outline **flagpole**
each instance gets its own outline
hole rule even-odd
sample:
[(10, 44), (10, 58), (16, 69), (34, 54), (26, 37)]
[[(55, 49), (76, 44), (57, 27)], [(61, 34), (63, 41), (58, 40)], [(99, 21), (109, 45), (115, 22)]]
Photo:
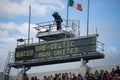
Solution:
[(31, 16), (31, 4), (29, 7), (29, 22), (28, 33), (28, 43), (29, 45), (30, 35), (30, 28)]
[(89, 12), (90, 0), (88, 0), (88, 4), (87, 15), (87, 37), (89, 34)]
[(69, 5), (68, 4), (69, 0), (67, 0), (67, 9), (66, 20), (66, 25), (68, 28), (68, 18), (69, 12), (68, 14), (69, 10)]

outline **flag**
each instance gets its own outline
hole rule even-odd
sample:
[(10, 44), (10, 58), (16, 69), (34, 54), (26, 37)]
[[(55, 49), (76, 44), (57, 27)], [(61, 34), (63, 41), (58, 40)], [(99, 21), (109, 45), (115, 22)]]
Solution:
[(82, 11), (82, 5), (78, 3), (75, 5), (76, 9), (77, 9), (81, 11)]
[(72, 7), (73, 7), (74, 3), (74, 1), (72, 0), (68, 0), (68, 5)]

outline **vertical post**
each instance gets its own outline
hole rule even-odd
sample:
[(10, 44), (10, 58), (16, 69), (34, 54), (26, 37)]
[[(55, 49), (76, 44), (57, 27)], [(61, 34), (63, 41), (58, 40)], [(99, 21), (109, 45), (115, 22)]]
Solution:
[(80, 38), (80, 19), (78, 22), (78, 34)]
[(29, 7), (29, 22), (28, 33), (28, 43), (29, 45), (30, 33), (30, 28), (31, 16), (31, 4)]
[(89, 34), (89, 12), (90, 0), (88, 0), (88, 4), (87, 13), (87, 37)]
[(33, 37), (32, 39), (32, 45), (33, 43)]
[(6, 73), (2, 72), (2, 76), (3, 80), (4, 80), (5, 74)]
[(96, 29), (96, 35), (97, 33), (97, 27)]
[(17, 47), (18, 45), (18, 40), (17, 42)]
[(85, 59), (81, 58), (81, 66), (84, 66), (84, 60)]
[(23, 64), (23, 68), (22, 72), (23, 70), (22, 75), (22, 80), (25, 80), (25, 66)]
[(18, 77), (17, 75), (18, 80), (19, 80), (19, 67), (18, 69)]
[(89, 72), (90, 68), (87, 66), (86, 61), (85, 63), (83, 58), (81, 58), (81, 62), (80, 71), (83, 77), (85, 73), (86, 75), (86, 72)]
[(102, 43), (102, 54), (104, 51), (104, 43)]
[(69, 0), (67, 0), (67, 13), (66, 17), (67, 15), (66, 20), (66, 25), (68, 28), (68, 18), (69, 12), (68, 14), (69, 10), (69, 3), (68, 5)]

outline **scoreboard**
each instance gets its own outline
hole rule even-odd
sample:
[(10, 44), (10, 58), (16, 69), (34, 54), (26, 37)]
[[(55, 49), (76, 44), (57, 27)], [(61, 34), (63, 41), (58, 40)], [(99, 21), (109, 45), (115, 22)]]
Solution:
[(37, 59), (42, 60), (53, 60), (57, 58), (63, 58), (63, 59), (67, 57), (68, 58), (70, 58), (72, 56), (83, 56), (90, 52), (95, 52), (96, 50), (96, 38), (94, 35), (94, 37), (78, 38), (72, 38), (61, 40), (53, 41), (49, 42), (41, 43), (36, 44), (28, 45), (25, 46), (25, 45), (17, 47), (15, 50), (15, 61), (24, 61)]

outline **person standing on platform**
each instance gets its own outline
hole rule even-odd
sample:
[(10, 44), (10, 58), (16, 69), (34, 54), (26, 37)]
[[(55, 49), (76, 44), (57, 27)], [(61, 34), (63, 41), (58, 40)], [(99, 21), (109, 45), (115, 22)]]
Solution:
[(51, 15), (54, 17), (57, 27), (57, 30), (61, 30), (61, 22), (63, 22), (62, 18), (61, 17), (58, 12), (53, 12), (55, 13)]

